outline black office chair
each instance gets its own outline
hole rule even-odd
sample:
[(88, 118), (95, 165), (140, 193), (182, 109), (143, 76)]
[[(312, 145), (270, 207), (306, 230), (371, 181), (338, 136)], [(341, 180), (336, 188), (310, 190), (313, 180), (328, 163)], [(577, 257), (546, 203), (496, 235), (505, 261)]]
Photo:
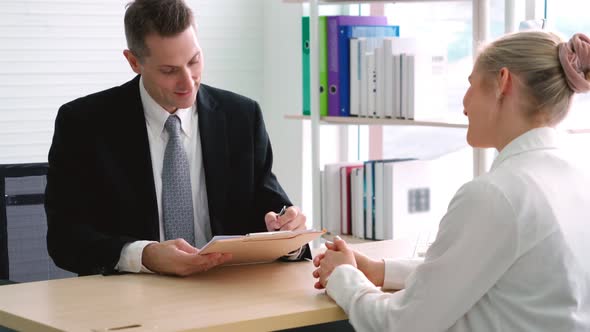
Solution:
[(37, 281), (69, 277), (76, 275), (61, 269), (55, 266), (47, 251), (46, 241), (47, 223), (43, 204), (48, 166), (46, 162), (34, 164), (18, 164), (0, 165), (0, 280), (4, 280), (4, 283)]

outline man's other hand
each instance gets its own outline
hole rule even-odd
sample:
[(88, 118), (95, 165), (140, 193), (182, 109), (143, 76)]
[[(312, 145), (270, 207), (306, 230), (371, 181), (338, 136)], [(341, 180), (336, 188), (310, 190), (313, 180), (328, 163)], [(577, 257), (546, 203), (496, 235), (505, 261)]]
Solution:
[(154, 272), (171, 275), (186, 276), (205, 271), (231, 260), (231, 254), (223, 253), (215, 253), (203, 255), (199, 255), (199, 249), (192, 246), (183, 239), (176, 239), (158, 243), (153, 243), (148, 245), (143, 249), (142, 258), (142, 263), (145, 267)]

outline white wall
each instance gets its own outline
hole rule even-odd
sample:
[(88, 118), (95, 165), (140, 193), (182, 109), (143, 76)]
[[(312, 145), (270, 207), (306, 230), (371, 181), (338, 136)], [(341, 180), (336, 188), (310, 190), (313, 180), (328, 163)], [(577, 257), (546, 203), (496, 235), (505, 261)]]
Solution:
[(195, 14), (198, 27), (198, 37), (204, 54), (204, 65), (203, 82), (221, 88), (236, 92), (254, 99), (260, 102), (263, 95), (263, 80), (264, 18), (264, 0), (185, 0), (191, 7)]
[[(68, 101), (87, 94), (121, 84), (134, 76), (121, 53), (125, 46), (123, 19), (126, 0), (0, 0), (0, 163), (45, 162), (53, 133), (53, 123), (59, 106)], [(205, 61), (203, 82), (239, 93), (260, 101), (275, 152), (275, 172), (293, 201), (297, 203), (301, 202), (301, 123), (284, 120), (283, 114), (298, 114), (301, 107), (301, 59), (299, 46), (301, 5), (285, 5), (279, 0), (186, 0), (196, 14)]]
[(123, 82), (132, 76), (123, 60), (121, 52), (124, 47), (122, 17), (124, 8), (120, 0), (53, 1), (33, 0), (8, 1), (4, 0), (0, 4), (0, 163), (12, 163), (45, 161), (53, 132), (53, 123), (58, 106), (69, 100)]
[(279, 0), (266, 0), (264, 4), (264, 70), (262, 106), (268, 131), (272, 142), (274, 154), (274, 171), (282, 185), (289, 195), (294, 204), (302, 206), (302, 122), (297, 120), (288, 120), (283, 117), (288, 114), (302, 114), (302, 76), (301, 23), (302, 7), (298, 4), (286, 4)]

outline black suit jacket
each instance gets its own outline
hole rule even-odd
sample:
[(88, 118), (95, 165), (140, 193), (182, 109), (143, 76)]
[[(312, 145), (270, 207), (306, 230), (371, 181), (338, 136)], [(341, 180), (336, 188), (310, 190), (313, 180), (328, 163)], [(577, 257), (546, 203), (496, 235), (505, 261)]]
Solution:
[[(57, 115), (52, 146), (50, 150), (45, 205), (48, 223), (47, 241), (49, 254), (59, 267), (83, 275), (113, 272), (124, 244), (138, 240), (160, 240), (157, 204), (145, 118), (139, 91), (139, 75), (124, 85), (77, 99), (62, 106)], [(266, 231), (264, 216), (268, 211), (276, 211), (291, 203), (272, 172), (272, 151), (259, 106), (255, 101), (239, 95), (201, 84), (197, 96), (197, 107), (212, 234), (242, 234)]]

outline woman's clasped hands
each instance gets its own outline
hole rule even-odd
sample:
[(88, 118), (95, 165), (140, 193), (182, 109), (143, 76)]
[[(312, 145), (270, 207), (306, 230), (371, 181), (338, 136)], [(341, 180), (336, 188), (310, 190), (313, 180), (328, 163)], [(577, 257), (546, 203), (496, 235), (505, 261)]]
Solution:
[(327, 250), (323, 253), (316, 256), (313, 260), (313, 265), (318, 268), (312, 272), (313, 276), (319, 280), (315, 283), (314, 287), (318, 289), (322, 289), (326, 287), (328, 282), (329, 277), (338, 266), (347, 264), (359, 269), (371, 282), (377, 286), (383, 286), (384, 264), (382, 260), (374, 260), (349, 247), (347, 243), (338, 236), (336, 236), (333, 242), (326, 242)]

